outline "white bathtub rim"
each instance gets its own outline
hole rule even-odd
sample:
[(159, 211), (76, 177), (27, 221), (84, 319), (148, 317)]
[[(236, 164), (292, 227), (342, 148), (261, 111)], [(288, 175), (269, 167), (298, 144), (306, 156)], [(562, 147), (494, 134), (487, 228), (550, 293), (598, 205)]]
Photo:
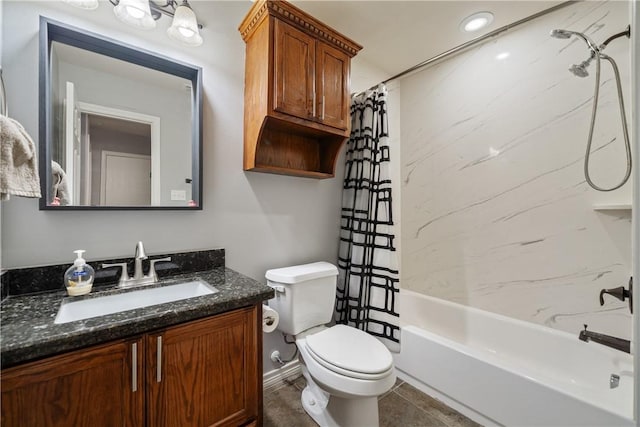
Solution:
[[(502, 321), (514, 323), (542, 332), (546, 334), (550, 334), (565, 338), (573, 338), (577, 339), (577, 334), (572, 334), (568, 332), (524, 320), (511, 317), (501, 314), (471, 306), (469, 306), (456, 302), (441, 298), (435, 297), (417, 292), (412, 290), (401, 288), (400, 293), (405, 293), (410, 296), (414, 296), (418, 298), (426, 299), (436, 303), (474, 313), (483, 316), (489, 316)], [(400, 307), (400, 326), (407, 326), (413, 324), (410, 322), (404, 322), (402, 315), (402, 307)], [(597, 351), (604, 351), (609, 355), (612, 350), (604, 346), (602, 348), (598, 348)]]
[[(593, 345), (588, 351), (609, 360), (612, 359), (617, 360), (632, 372), (633, 368), (633, 355), (624, 353), (614, 349), (595, 343), (587, 343), (579, 342), (578, 336), (567, 332), (538, 324), (510, 317), (443, 299), (419, 293), (411, 290), (401, 289), (401, 292), (406, 294), (403, 298), (413, 298), (426, 300), (434, 304), (439, 304), (460, 311), (467, 311), (475, 315), (492, 318), (494, 320), (512, 324), (516, 326), (526, 328), (534, 332), (553, 336), (559, 339), (569, 340), (582, 345)], [(459, 344), (459, 345), (477, 349), (497, 358), (501, 354), (503, 349), (496, 349), (482, 345), (475, 347), (468, 343), (461, 342), (452, 337), (433, 332), (437, 336), (444, 337), (451, 341)], [(400, 327), (409, 326), (414, 326), (424, 330), (430, 330), (428, 325), (415, 323), (403, 320), (401, 313), (400, 320)], [(503, 356), (508, 356), (509, 352), (507, 351)]]

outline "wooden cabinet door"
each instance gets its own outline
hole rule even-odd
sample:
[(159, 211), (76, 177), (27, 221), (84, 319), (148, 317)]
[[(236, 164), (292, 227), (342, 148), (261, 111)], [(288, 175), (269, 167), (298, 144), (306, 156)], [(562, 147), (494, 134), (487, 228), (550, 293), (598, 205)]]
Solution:
[(350, 101), (349, 92), (349, 78), (350, 58), (344, 53), (318, 40), (317, 47), (316, 100), (318, 113), (316, 114), (318, 121), (330, 126), (341, 129), (347, 129), (348, 127)]
[(255, 306), (170, 328), (155, 334), (148, 334), (147, 385), (148, 394), (147, 411), (148, 425), (156, 427), (242, 425), (258, 418), (258, 352), (257, 311)]
[(64, 427), (80, 427), (143, 426), (144, 399), (142, 367), (143, 357), (142, 339), (135, 339), (102, 345), (3, 370), (1, 380), (1, 423), (3, 427), (17, 426), (24, 427), (36, 426), (41, 427), (59, 426)]
[(315, 81), (315, 39), (290, 25), (275, 18), (274, 37), (274, 74), (273, 78), (274, 104), (274, 110), (304, 119), (314, 120), (315, 115), (314, 89)]

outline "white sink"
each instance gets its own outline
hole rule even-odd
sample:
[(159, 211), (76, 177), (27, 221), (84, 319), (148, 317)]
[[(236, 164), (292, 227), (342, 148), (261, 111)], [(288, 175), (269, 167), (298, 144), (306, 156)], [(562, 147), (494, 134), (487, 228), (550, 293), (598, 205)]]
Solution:
[(118, 294), (80, 300), (76, 301), (65, 299), (60, 307), (54, 323), (59, 324), (121, 312), (195, 297), (216, 293), (219, 291), (203, 281), (197, 280), (189, 282), (144, 289)]

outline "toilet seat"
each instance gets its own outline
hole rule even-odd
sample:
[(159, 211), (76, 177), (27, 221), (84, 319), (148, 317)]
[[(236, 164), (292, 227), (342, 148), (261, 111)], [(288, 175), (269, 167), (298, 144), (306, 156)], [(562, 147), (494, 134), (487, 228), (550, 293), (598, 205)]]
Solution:
[(372, 336), (358, 329), (343, 325), (336, 325), (320, 332), (307, 336), (305, 345), (313, 359), (324, 367), (336, 373), (354, 378), (366, 380), (376, 380), (387, 377), (393, 369), (393, 359), (388, 349), (382, 343)]
[[(347, 370), (325, 360), (312, 353), (307, 342), (308, 338), (326, 331), (326, 328), (321, 331), (304, 336), (296, 337), (296, 344), (300, 353), (300, 360), (304, 369), (308, 369), (309, 375), (320, 388), (333, 396), (346, 399), (359, 399), (379, 396), (391, 389), (395, 383), (396, 379), (395, 369), (392, 364), (390, 369), (381, 373), (373, 374), (368, 379), (366, 373), (359, 372), (360, 368)], [(390, 355), (389, 350), (384, 346), (380, 353)], [(339, 372), (339, 369), (343, 369), (344, 374)], [(372, 379), (375, 375), (378, 379)], [(368, 337), (374, 340), (376, 338)], [(371, 353), (367, 358), (371, 357)]]

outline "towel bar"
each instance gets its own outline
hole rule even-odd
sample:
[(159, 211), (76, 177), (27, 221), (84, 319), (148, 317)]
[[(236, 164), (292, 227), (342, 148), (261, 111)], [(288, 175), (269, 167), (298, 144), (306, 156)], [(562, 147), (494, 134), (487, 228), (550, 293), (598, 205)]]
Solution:
[(2, 68), (0, 68), (0, 114), (4, 115), (8, 115), (8, 110), (6, 96), (5, 87), (3, 78), (2, 73)]

